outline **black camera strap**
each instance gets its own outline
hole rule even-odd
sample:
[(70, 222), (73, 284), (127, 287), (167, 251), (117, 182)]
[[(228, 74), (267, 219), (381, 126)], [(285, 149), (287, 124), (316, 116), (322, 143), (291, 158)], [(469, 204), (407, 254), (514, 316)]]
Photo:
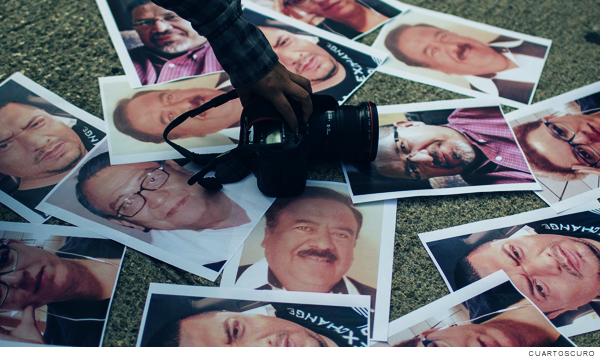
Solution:
[[(199, 107), (188, 111), (175, 118), (172, 122), (168, 124), (163, 133), (163, 137), (168, 144), (189, 160), (203, 166), (203, 169), (188, 180), (188, 184), (192, 185), (196, 182), (208, 190), (217, 191), (221, 189), (223, 183), (231, 183), (240, 181), (251, 173), (251, 159), (250, 155), (262, 151), (273, 151), (261, 145), (247, 145), (243, 147), (239, 146), (225, 153), (199, 154), (190, 151), (168, 139), (168, 136), (171, 131), (189, 118), (196, 116), (212, 108), (217, 107), (231, 100), (238, 98), (238, 94), (235, 90), (231, 90), (206, 102)], [(205, 177), (211, 170), (215, 170), (215, 177)]]

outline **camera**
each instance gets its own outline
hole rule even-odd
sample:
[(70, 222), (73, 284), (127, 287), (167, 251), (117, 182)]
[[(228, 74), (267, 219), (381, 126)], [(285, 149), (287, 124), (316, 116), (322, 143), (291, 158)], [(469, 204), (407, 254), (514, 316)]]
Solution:
[[(299, 121), (299, 130), (296, 134), (269, 101), (262, 98), (257, 98), (245, 105), (240, 124), (243, 135), (240, 139), (240, 146), (256, 144), (272, 151), (258, 151), (252, 158), (252, 170), (256, 177), (260, 191), (269, 196), (293, 196), (301, 193), (306, 184), (308, 160), (319, 158), (336, 158), (349, 162), (363, 163), (373, 161), (377, 155), (378, 135), (378, 117), (375, 104), (367, 102), (354, 106), (339, 106), (335, 99), (327, 95), (311, 95), (313, 106), (313, 112), (307, 123)], [(298, 102), (290, 101), (298, 119), (302, 119), (302, 114)]]
[[(188, 159), (205, 166), (202, 170), (187, 182), (191, 184), (197, 182), (208, 190), (219, 190), (223, 184), (240, 181), (252, 172), (256, 177), (259, 190), (267, 196), (278, 197), (299, 195), (306, 187), (308, 160), (318, 158), (334, 158), (357, 164), (372, 162), (377, 155), (379, 122), (376, 106), (373, 102), (363, 102), (356, 106), (345, 105), (339, 106), (336, 100), (328, 95), (310, 95), (314, 110), (307, 123), (299, 121), (299, 133), (294, 132), (281, 115), (269, 101), (261, 97), (256, 97), (244, 105), (240, 121), (240, 135), (238, 147), (224, 154), (195, 154), (168, 140), (167, 136), (170, 131), (188, 118), (236, 98), (237, 94), (233, 91), (215, 98), (196, 109), (191, 110), (181, 115), (168, 125), (163, 135), (166, 141)], [(289, 99), (297, 118), (302, 119), (302, 111), (299, 102)], [(215, 169), (215, 177), (206, 177), (206, 174)]]

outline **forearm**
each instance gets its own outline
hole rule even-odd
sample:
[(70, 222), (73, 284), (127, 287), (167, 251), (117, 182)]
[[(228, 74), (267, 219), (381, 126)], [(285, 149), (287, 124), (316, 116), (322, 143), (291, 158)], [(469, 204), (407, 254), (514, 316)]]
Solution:
[(270, 72), (278, 61), (278, 57), (272, 49), (269, 43), (260, 30), (253, 24), (247, 21), (243, 14), (239, 0), (212, 0), (208, 1), (192, 0), (151, 0), (158, 5), (173, 11), (190, 22), (195, 30), (209, 41), (223, 69), (228, 73), (235, 88), (243, 87), (260, 79)]

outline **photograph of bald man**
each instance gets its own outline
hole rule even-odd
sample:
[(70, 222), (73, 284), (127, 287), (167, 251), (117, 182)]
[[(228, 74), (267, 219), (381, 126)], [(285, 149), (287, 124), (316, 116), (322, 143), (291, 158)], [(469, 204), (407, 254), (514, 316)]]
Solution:
[(104, 132), (54, 105), (37, 95), (19, 82), (24, 76), (13, 76), (0, 86), (0, 190), (27, 207), (33, 210), (53, 188), (104, 136)]
[(476, 24), (431, 14), (421, 14), (417, 11), (411, 10), (394, 22), (387, 25), (382, 44), (396, 59), (406, 65), (405, 69), (409, 71), (413, 68), (424, 68), (445, 74), (462, 76), (468, 83), (460, 84), (476, 91), (508, 99), (523, 104), (529, 104), (542, 71), (550, 43), (542, 41), (536, 43), (531, 37), (515, 38), (513, 33), (509, 36), (501, 35), (504, 31), (500, 29), (490, 29), (484, 30)]
[(593, 212), (582, 212), (506, 228), (495, 229), (436, 241), (428, 240), (425, 244), (430, 250), (452, 289), (456, 290), (466, 286), (499, 270), (504, 270), (518, 289), (526, 296), (558, 326), (571, 325), (577, 318), (598, 311), (593, 303), (600, 294), (600, 239), (597, 234), (600, 216)]

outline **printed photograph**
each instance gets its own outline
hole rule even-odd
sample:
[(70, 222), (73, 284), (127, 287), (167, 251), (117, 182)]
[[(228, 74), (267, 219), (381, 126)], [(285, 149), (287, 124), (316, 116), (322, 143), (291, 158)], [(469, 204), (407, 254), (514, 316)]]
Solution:
[(394, 17), (401, 13), (402, 4), (397, 2), (390, 2), (382, 0), (249, 0), (268, 9), (341, 36), (355, 40), (373, 31)]
[(535, 305), (521, 294), (501, 270), (491, 276), (425, 306), (405, 316), (390, 323), (389, 345), (395, 347), (575, 347), (573, 343), (559, 332)]
[(518, 289), (527, 297), (568, 337), (600, 329), (597, 300), (600, 293), (600, 210), (585, 211), (558, 216), (549, 208), (503, 218), (489, 220), (435, 232), (418, 235), (437, 266), (450, 291), (455, 291), (500, 270), (505, 271)]
[(132, 88), (172, 81), (185, 78), (218, 72), (223, 70), (216, 57), (212, 48), (205, 37), (199, 35), (192, 27), (190, 22), (180, 17), (175, 13), (159, 6), (148, 0), (96, 0), (112, 41)]
[(84, 229), (72, 227), (0, 222), (0, 341), (43, 345), (97, 347), (101, 345), (110, 306), (116, 286), (125, 247), (112, 240), (100, 238)]
[(540, 186), (536, 182), (498, 104), (491, 101), (467, 99), (403, 105), (379, 106), (379, 139), (377, 156), (372, 163), (359, 165), (344, 163), (343, 168), (354, 203), (376, 200), (431, 195), (442, 195), (496, 191), (539, 190)]
[(219, 191), (208, 191), (198, 184), (188, 185), (187, 180), (201, 169), (189, 164), (185, 167), (172, 160), (116, 165), (111, 165), (105, 142), (91, 152), (86, 158), (49, 196), (40, 206), (42, 211), (49, 209), (55, 212), (55, 216), (75, 225), (87, 228), (162, 261), (210, 280), (214, 281), (221, 271), (226, 261), (230, 259), (255, 226), (274, 199), (265, 197), (257, 188), (256, 180), (252, 175), (237, 183), (227, 184)]
[(250, 290), (215, 288), (151, 283), (142, 320), (137, 346), (149, 347), (369, 347), (369, 335), (368, 296), (345, 296), (326, 294), (295, 294), (283, 292), (269, 292)]
[(277, 198), (224, 271), (220, 286), (251, 289), (362, 295), (371, 295), (372, 330), (373, 338), (385, 340), (389, 314), (395, 223), (396, 201), (382, 201), (354, 206), (347, 192), (346, 185), (341, 183), (309, 181), (301, 196)]
[(385, 59), (386, 54), (366, 46), (315, 28), (305, 24), (289, 25), (260, 13), (264, 8), (251, 2), (245, 3), (244, 14), (246, 18), (257, 26), (264, 34), (283, 65), (289, 70), (310, 80), (313, 93), (331, 95), (341, 104), (361, 86), (375, 71)]
[(600, 196), (600, 83), (595, 83), (536, 104), (530, 108), (509, 113), (506, 117), (516, 137), (535, 176), (543, 189), (536, 193), (558, 212), (560, 212), (587, 201), (594, 200)]
[(381, 71), (400, 77), (476, 97), (487, 95), (501, 98), (503, 104), (518, 108), (530, 104), (545, 63), (551, 41), (470, 21), (453, 16), (423, 9), (412, 8), (384, 26), (372, 47), (391, 54)]
[[(167, 160), (181, 158), (180, 154), (164, 141), (163, 134), (165, 128), (170, 122), (183, 113), (196, 108), (213, 98), (233, 89), (225, 72), (171, 83), (148, 86), (140, 89), (131, 89), (125, 76), (100, 78), (100, 86), (105, 119), (107, 124), (108, 141), (111, 164), (120, 164), (144, 161)], [(187, 120), (170, 133), (169, 139), (196, 153), (221, 153), (232, 149), (237, 144), (240, 130), (239, 125), (242, 107), (240, 99), (234, 99), (220, 106), (207, 111)]]
[(103, 121), (73, 105), (19, 73), (15, 73), (0, 85), (0, 201), (7, 206), (32, 223), (43, 223), (50, 216), (34, 209), (54, 187), (61, 180), (74, 168), (89, 151), (105, 137), (105, 125)]

